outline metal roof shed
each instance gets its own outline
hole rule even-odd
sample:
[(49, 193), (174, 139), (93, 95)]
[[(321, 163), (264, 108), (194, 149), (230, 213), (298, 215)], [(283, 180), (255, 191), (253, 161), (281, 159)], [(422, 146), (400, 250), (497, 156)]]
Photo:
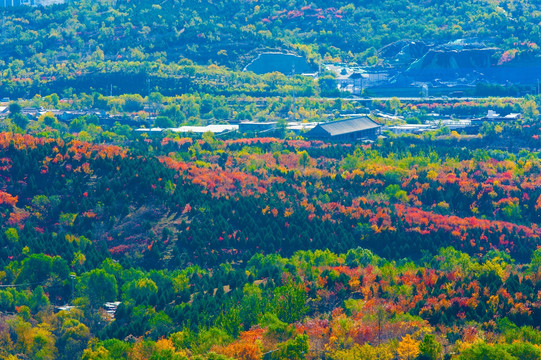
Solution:
[(366, 116), (359, 117), (336, 121), (328, 123), (320, 124), (306, 134), (307, 137), (318, 139), (325, 139), (343, 141), (353, 141), (363, 139), (368, 139), (377, 137), (381, 126), (377, 123)]

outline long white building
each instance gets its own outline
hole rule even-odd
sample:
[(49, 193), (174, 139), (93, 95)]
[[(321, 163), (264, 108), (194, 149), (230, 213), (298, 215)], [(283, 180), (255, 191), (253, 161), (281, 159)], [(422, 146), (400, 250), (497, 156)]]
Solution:
[(47, 6), (57, 4), (62, 4), (66, 1), (64, 0), (0, 0), (0, 7), (11, 7), (24, 5), (29, 6)]

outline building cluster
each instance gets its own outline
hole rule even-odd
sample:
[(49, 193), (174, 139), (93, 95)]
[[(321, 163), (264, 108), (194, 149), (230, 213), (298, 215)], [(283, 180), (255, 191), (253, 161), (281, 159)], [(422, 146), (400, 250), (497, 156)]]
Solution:
[(47, 6), (57, 4), (62, 4), (66, 1), (64, 0), (0, 0), (0, 7), (4, 7), (27, 6)]
[[(285, 123), (284, 130), (298, 134), (303, 134), (306, 138), (313, 139), (340, 141), (351, 141), (374, 140), (379, 134), (382, 126), (367, 116), (358, 116), (347, 119), (325, 123), (309, 123), (293, 122)], [(197, 126), (184, 126), (177, 128), (141, 128), (134, 130), (139, 133), (156, 134), (166, 131), (170, 131), (178, 133), (200, 133), (211, 132), (217, 134), (222, 134), (237, 131), (242, 134), (255, 134), (260, 135), (271, 134), (279, 130), (279, 126), (278, 122), (260, 122), (249, 121), (236, 124)]]
[(521, 114), (517, 113), (513, 113), (503, 116), (494, 112), (493, 110), (489, 110), (486, 116), (469, 119), (434, 119), (427, 121), (423, 124), (405, 124), (386, 126), (382, 127), (382, 131), (389, 131), (395, 134), (416, 134), (439, 129), (445, 127), (452, 131), (466, 130), (477, 131), (480, 126), (484, 123), (504, 123), (513, 122), (521, 119)]
[[(263, 136), (272, 135), (278, 131), (300, 135), (309, 139), (326, 140), (347, 142), (362, 141), (372, 141), (387, 131), (396, 134), (416, 134), (439, 129), (445, 127), (452, 131), (458, 131), (463, 130), (470, 133), (477, 130), (484, 123), (501, 123), (517, 121), (521, 118), (521, 114), (514, 113), (503, 116), (491, 110), (484, 117), (469, 119), (459, 119), (443, 118), (434, 113), (431, 119), (422, 124), (403, 124), (403, 117), (379, 113), (374, 116), (370, 115), (349, 114), (343, 119), (326, 123), (316, 122), (268, 122), (244, 121), (239, 123), (211, 124), (203, 126), (183, 126), (171, 128), (146, 127), (153, 119), (143, 119), (136, 116), (120, 115), (111, 114), (99, 109), (81, 110), (64, 110), (37, 108), (22, 108), (21, 113), (31, 120), (38, 120), (40, 116), (49, 113), (62, 122), (69, 123), (74, 119), (85, 116), (92, 116), (97, 119), (100, 124), (111, 125), (118, 123), (135, 127), (137, 133), (158, 134), (167, 131), (178, 133), (185, 133), (202, 134), (208, 132), (216, 134), (225, 134), (235, 132), (242, 134)], [(7, 103), (0, 103), (0, 119), (9, 116), (9, 108)], [(381, 125), (377, 118), (382, 119), (391, 125)]]

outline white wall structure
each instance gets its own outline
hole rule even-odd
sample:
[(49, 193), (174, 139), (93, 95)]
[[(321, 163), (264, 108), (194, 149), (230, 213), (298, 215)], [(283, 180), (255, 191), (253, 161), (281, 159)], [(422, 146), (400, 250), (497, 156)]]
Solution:
[(57, 4), (62, 4), (66, 1), (64, 0), (34, 0), (35, 4), (35, 5), (42, 6), (47, 6)]
[(24, 5), (29, 6), (47, 6), (57, 4), (62, 4), (66, 2), (66, 0), (0, 0), (0, 7), (11, 7)]

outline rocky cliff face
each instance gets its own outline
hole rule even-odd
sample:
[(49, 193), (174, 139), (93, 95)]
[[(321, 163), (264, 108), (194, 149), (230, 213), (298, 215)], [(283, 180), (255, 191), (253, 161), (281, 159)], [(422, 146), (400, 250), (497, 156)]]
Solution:
[(532, 84), (536, 82), (536, 74), (541, 74), (541, 58), (525, 57), (519, 57), (502, 65), (498, 65), (495, 55), (499, 49), (491, 48), (467, 48), (461, 49), (439, 48), (430, 50), (423, 56), (414, 62), (404, 71), (400, 77), (413, 81), (426, 82), (432, 82), (436, 80), (443, 83), (450, 83), (475, 84), (479, 82), (484, 82), (504, 84), (510, 83), (515, 84)]
[(422, 57), (429, 50), (429, 46), (423, 42), (417, 41), (401, 40), (386, 46), (379, 50), (378, 56), (383, 59), (386, 64), (392, 66), (397, 66), (399, 65), (406, 66), (410, 64), (414, 61)]
[(497, 50), (493, 48), (484, 48), (482, 49), (464, 49), (458, 50), (436, 49), (430, 50), (423, 56), (411, 64), (406, 71), (410, 73), (415, 72), (420, 72), (431, 69), (442, 70), (447, 69), (451, 70), (474, 69), (484, 69), (492, 66), (492, 57)]
[(303, 57), (294, 54), (278, 53), (262, 53), (249, 64), (245, 67), (244, 71), (252, 71), (257, 74), (263, 74), (277, 71), (287, 75), (295, 74), (310, 73), (315, 71)]

